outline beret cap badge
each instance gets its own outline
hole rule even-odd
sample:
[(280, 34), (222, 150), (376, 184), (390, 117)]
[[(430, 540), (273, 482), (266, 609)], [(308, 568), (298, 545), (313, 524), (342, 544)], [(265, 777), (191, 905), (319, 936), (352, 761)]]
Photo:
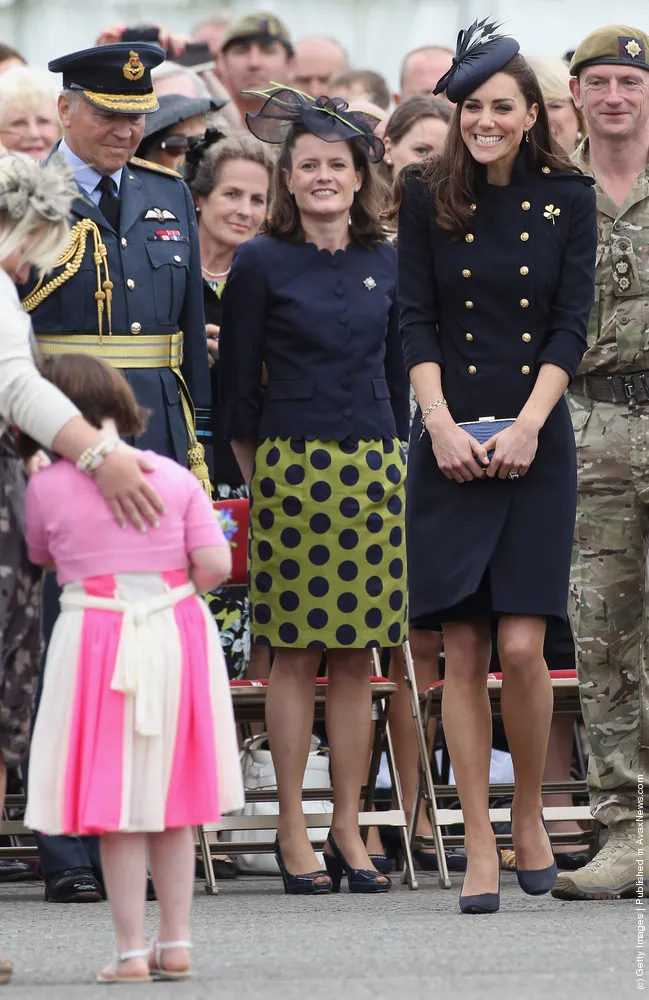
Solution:
[(627, 40), (623, 39), (620, 41), (625, 42), (624, 48), (632, 59), (634, 59), (638, 56), (642, 54), (642, 47), (635, 38)]
[(145, 71), (144, 65), (140, 59), (139, 55), (136, 51), (132, 50), (129, 53), (129, 58), (123, 67), (123, 71), (124, 77), (128, 80), (135, 81), (141, 79)]

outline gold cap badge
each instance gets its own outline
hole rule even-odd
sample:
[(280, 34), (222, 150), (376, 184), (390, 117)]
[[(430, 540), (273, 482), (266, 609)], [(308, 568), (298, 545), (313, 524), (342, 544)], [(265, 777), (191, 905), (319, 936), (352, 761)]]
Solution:
[(642, 48), (639, 44), (636, 39), (631, 39), (624, 47), (631, 57), (631, 58), (635, 58), (642, 53)]
[(145, 68), (137, 52), (132, 49), (129, 53), (129, 61), (123, 65), (123, 75), (127, 80), (134, 81), (141, 79), (145, 72)]

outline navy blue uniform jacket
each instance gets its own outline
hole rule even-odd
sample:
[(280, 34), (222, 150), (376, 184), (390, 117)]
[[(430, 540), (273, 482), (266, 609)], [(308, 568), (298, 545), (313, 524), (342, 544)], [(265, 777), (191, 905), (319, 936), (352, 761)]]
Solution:
[[(187, 187), (178, 176), (138, 162), (125, 165), (119, 192), (121, 200), (120, 233), (116, 232), (82, 190), (72, 204), (72, 224), (87, 216), (98, 224), (106, 250), (113, 288), (112, 317), (113, 343), (122, 336), (135, 345), (138, 335), (184, 333), (184, 358), (181, 370), (196, 408), (199, 439), (204, 443), (211, 441), (210, 412), (210, 385), (205, 333), (200, 252), (194, 207)], [(137, 440), (137, 446), (155, 451), (187, 465), (188, 438), (177, 379), (169, 368), (122, 369), (140, 405), (151, 410), (149, 426)], [(93, 255), (93, 239), (89, 236), (80, 270), (58, 288), (30, 313), (36, 334), (98, 334), (96, 300), (97, 278)], [(144, 218), (154, 207), (173, 214), (173, 219)], [(171, 230), (180, 232), (179, 240), (156, 239), (156, 231)], [(27, 295), (35, 282), (20, 288), (21, 298)], [(108, 338), (106, 320), (104, 316), (104, 343)]]
[[(398, 328), (396, 300), (396, 250), (387, 242), (369, 251), (353, 244), (345, 251), (320, 251), (311, 243), (294, 244), (269, 236), (260, 236), (238, 247), (224, 292), (220, 345), (220, 398), (223, 432), (228, 440), (256, 441), (274, 437), (324, 440), (406, 438), (408, 426), (408, 389)], [(267, 385), (262, 387), (262, 365), (266, 365)]]
[[(587, 322), (594, 297), (594, 267), (597, 235), (595, 197), (590, 177), (531, 165), (524, 151), (516, 162), (509, 186), (489, 186), (484, 174), (476, 190), (473, 222), (462, 237), (454, 238), (436, 224), (433, 196), (414, 170), (407, 179), (400, 215), (398, 243), (400, 322), (407, 369), (423, 362), (436, 362), (442, 367), (442, 386), (453, 419), (458, 423), (490, 416), (515, 419), (532, 391), (541, 364), (552, 363), (573, 376), (585, 351)], [(419, 412), (413, 428), (409, 457), (406, 515), (412, 621), (452, 606), (475, 592), (488, 570), (494, 612), (565, 616), (576, 503), (575, 437), (564, 398), (554, 408), (540, 434), (538, 451), (527, 475), (519, 480), (480, 480), (459, 484), (445, 478), (438, 468), (427, 433), (419, 442)]]

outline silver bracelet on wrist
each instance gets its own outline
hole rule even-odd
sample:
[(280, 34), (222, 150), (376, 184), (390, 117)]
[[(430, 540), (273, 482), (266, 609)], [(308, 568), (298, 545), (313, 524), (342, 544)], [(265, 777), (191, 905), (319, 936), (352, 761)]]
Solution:
[(120, 438), (103, 438), (96, 444), (87, 448), (81, 455), (76, 463), (76, 467), (85, 474), (91, 477), (93, 476), (103, 461), (105, 457), (116, 449), (120, 443)]
[(445, 398), (441, 398), (429, 403), (422, 411), (421, 420), (422, 429), (418, 440), (422, 439), (427, 429), (426, 426), (426, 419), (434, 410), (441, 406), (449, 406)]

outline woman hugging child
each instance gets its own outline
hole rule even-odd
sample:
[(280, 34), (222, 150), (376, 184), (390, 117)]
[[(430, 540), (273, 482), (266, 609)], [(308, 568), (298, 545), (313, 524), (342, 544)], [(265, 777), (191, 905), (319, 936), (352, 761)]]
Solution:
[[(189, 977), (189, 922), (194, 880), (195, 856), (192, 827), (218, 821), (222, 814), (243, 807), (243, 794), (229, 686), (216, 625), (199, 594), (217, 587), (230, 574), (231, 555), (208, 499), (193, 475), (170, 459), (149, 453), (154, 468), (149, 480), (167, 508), (157, 529), (140, 533), (132, 526), (119, 528), (92, 478), (64, 458), (31, 477), (26, 502), (26, 534), (30, 559), (36, 564), (56, 569), (62, 606), (48, 650), (43, 691), (31, 746), (27, 824), (47, 834), (101, 835), (102, 865), (116, 936), (116, 959), (98, 975), (99, 982), (143, 982), (155, 978)], [(85, 418), (110, 438), (141, 433), (146, 418), (122, 375), (100, 360), (86, 355), (64, 355), (43, 360), (42, 373), (74, 402)], [(160, 922), (155, 941), (147, 948), (143, 939), (147, 854), (160, 906)], [(23, 454), (27, 458), (38, 446), (23, 438)]]

